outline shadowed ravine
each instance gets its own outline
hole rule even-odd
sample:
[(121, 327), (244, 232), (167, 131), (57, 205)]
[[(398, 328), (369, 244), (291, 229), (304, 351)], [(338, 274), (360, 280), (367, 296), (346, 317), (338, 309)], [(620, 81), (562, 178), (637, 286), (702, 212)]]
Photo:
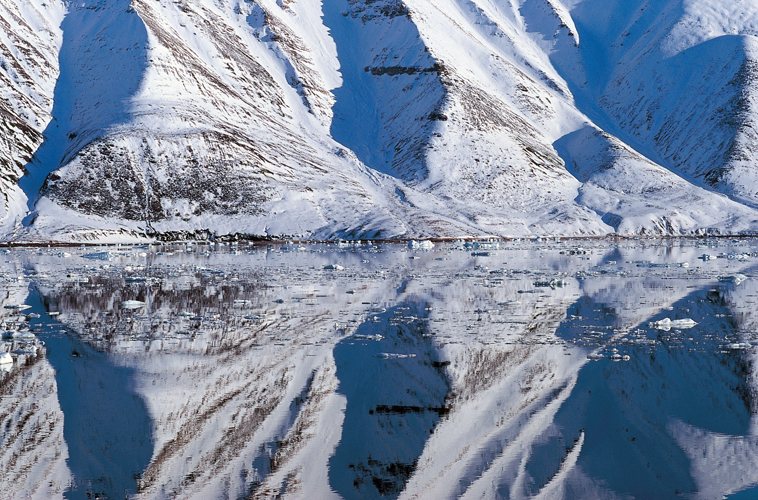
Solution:
[(336, 101), (333, 107), (334, 117), (331, 128), (332, 137), (353, 151), (364, 164), (381, 172), (413, 183), (424, 179), (428, 175), (424, 151), (435, 125), (435, 113), (442, 106), (446, 92), (439, 78), (440, 66), (428, 52), (404, 3), (397, 0), (364, 1), (360, 0), (323, 2), (323, 19), (336, 45), (343, 85), (333, 91)]
[(40, 190), (49, 174), (60, 167), (78, 151), (112, 127), (129, 119), (130, 100), (138, 91), (148, 64), (147, 55), (148, 38), (144, 24), (127, 0), (108, 1), (89, 0), (72, 4), (61, 25), (63, 39), (59, 55), (60, 74), (56, 83), (53, 100), (52, 119), (43, 133), (43, 142), (25, 168), (28, 173), (18, 182), (28, 198), (29, 209), (33, 210)]

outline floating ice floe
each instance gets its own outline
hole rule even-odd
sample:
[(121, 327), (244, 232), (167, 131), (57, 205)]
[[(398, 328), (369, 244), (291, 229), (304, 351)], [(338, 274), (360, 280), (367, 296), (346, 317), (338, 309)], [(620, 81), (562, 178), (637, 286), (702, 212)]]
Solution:
[(380, 334), (367, 335), (363, 334), (354, 334), (353, 337), (355, 339), (372, 340), (377, 341), (381, 341), (384, 337)]
[(569, 283), (561, 279), (553, 279), (551, 280), (537, 281), (532, 284), (536, 287), (549, 287), (553, 288), (564, 287)]
[(629, 361), (631, 356), (627, 355), (623, 355), (616, 353), (614, 353), (614, 354), (610, 356), (610, 359), (614, 361)]
[(112, 260), (114, 254), (111, 252), (105, 251), (107, 252), (101, 252), (89, 253), (81, 256), (84, 258), (92, 260), (99, 260), (108, 261)]
[(494, 242), (487, 241), (483, 242), (473, 242), (471, 245), (473, 249), (478, 250), (496, 250), (500, 248), (499, 242), (495, 241)]
[(723, 255), (723, 257), (729, 260), (744, 260), (750, 258), (750, 254), (744, 253), (740, 254), (731, 253)]
[(37, 354), (38, 347), (35, 345), (29, 345), (15, 350), (13, 354), (22, 355), (27, 355), (36, 356)]
[(434, 243), (430, 241), (426, 240), (419, 241), (413, 240), (408, 243), (408, 248), (415, 250), (430, 250), (434, 248)]
[[(567, 253), (570, 255), (585, 255), (591, 253), (591, 252), (587, 250), (582, 247), (576, 247), (578, 248), (570, 249)], [(565, 252), (560, 252), (563, 253)]]
[(385, 359), (397, 359), (412, 358), (416, 356), (415, 354), (411, 354), (389, 353), (379, 353), (374, 355), (375, 357)]
[(669, 319), (671, 318), (664, 318), (664, 319), (657, 321), (649, 323), (649, 327), (655, 328), (661, 330), (668, 331), (673, 328), (678, 329), (688, 329), (693, 327), (699, 324), (693, 320), (689, 318), (674, 320)]
[(15, 304), (13, 305), (5, 305), (4, 308), (7, 309), (17, 310), (20, 311), (25, 310), (31, 308), (31, 306), (30, 305), (22, 304)]
[(145, 306), (145, 302), (137, 300), (126, 300), (128, 301), (123, 301), (121, 304), (122, 308), (127, 309), (136, 309)]
[(0, 364), (8, 364), (13, 363), (13, 359), (10, 353), (6, 352), (3, 352), (0, 356)]
[(484, 257), (498, 255), (494, 252), (488, 251), (475, 251), (471, 253), (472, 256), (477, 257)]
[(719, 278), (719, 281), (729, 283), (739, 284), (747, 279), (747, 276), (746, 276), (742, 274), (737, 274), (733, 275), (725, 276)]
[(727, 347), (725, 348), (737, 350), (740, 349), (746, 349), (752, 346), (751, 345), (751, 344), (744, 342), (740, 342), (742, 343), (731, 343), (725, 346)]
[(328, 270), (342, 270), (345, 268), (344, 267), (338, 264), (330, 264), (324, 266), (323, 269)]
[(36, 338), (32, 332), (28, 330), (7, 330), (2, 333), (2, 338), (6, 339), (21, 340), (27, 340)]

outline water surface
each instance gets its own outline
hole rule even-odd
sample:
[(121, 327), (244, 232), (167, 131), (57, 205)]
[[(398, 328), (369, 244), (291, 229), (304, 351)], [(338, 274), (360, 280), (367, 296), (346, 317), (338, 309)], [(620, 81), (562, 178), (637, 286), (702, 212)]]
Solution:
[(758, 445), (755, 362), (758, 319), (758, 240), (705, 240), (541, 241), (439, 243), (427, 251), (402, 245), (361, 243), (313, 245), (184, 244), (140, 247), (14, 248), (0, 254), (3, 350), (12, 353), (13, 363), (0, 365), (0, 485), (9, 498), (348, 498), (708, 498), (758, 494)]

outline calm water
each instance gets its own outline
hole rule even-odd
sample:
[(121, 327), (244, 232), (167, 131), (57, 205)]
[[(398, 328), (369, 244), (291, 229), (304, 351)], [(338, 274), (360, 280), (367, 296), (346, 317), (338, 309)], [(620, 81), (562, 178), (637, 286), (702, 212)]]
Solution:
[(429, 251), (403, 245), (195, 245), (11, 249), (0, 255), (2, 351), (11, 352), (12, 363), (0, 363), (0, 498), (124, 499), (365, 498), (534, 498), (625, 499), (758, 497), (758, 369), (758, 240), (595, 241), (438, 244)]

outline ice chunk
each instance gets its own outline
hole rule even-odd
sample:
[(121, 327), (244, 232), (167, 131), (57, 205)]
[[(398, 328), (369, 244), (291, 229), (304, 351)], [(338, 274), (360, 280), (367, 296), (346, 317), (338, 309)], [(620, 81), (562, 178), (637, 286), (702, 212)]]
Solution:
[(3, 352), (0, 356), (0, 364), (8, 364), (13, 362), (13, 359), (10, 353), (7, 352)]
[(374, 356), (379, 358), (386, 359), (399, 359), (412, 358), (416, 356), (415, 354), (410, 354), (390, 353), (379, 353)]
[(354, 333), (353, 338), (358, 339), (381, 341), (384, 337), (380, 334), (371, 334), (367, 335), (361, 334), (355, 334)]
[(488, 241), (483, 242), (474, 242), (472, 245), (474, 249), (481, 250), (495, 250), (499, 249), (499, 242), (495, 241), (494, 242)]
[(81, 256), (84, 258), (92, 260), (99, 260), (108, 261), (112, 260), (114, 254), (108, 251), (104, 252), (89, 253)]
[(29, 345), (15, 350), (13, 354), (22, 355), (27, 355), (36, 356), (37, 354), (37, 349), (38, 349), (36, 345)]
[(128, 301), (123, 301), (121, 304), (122, 308), (129, 309), (136, 309), (145, 306), (145, 302), (144, 302), (137, 300), (126, 300)]
[(325, 265), (323, 269), (328, 270), (342, 270), (345, 268), (344, 267), (338, 264), (328, 264), (330, 265)]
[(671, 318), (664, 318), (664, 319), (657, 321), (649, 323), (648, 326), (654, 328), (665, 331), (668, 331), (673, 328), (678, 329), (688, 329), (693, 327), (699, 324), (693, 320), (689, 318), (674, 320), (669, 319)]
[(20, 311), (25, 310), (31, 308), (31, 306), (30, 305), (22, 304), (15, 304), (13, 305), (5, 305), (4, 308), (9, 309), (17, 310)]
[(434, 243), (430, 241), (426, 240), (419, 241), (413, 240), (408, 243), (408, 248), (415, 250), (430, 250), (434, 248)]
[(6, 339), (23, 340), (36, 339), (35, 335), (29, 330), (20, 330), (22, 331), (14, 330), (8, 330), (2, 333), (2, 337)]
[(739, 284), (747, 279), (747, 276), (746, 276), (742, 274), (737, 274), (733, 275), (725, 276), (719, 278), (719, 281), (729, 283)]
[(750, 343), (741, 342), (743, 343), (732, 343), (727, 345), (726, 347), (730, 349), (745, 349), (750, 347)]
[(561, 279), (553, 279), (548, 281), (536, 281), (532, 284), (537, 287), (547, 287), (554, 288), (565, 287), (569, 283)]

